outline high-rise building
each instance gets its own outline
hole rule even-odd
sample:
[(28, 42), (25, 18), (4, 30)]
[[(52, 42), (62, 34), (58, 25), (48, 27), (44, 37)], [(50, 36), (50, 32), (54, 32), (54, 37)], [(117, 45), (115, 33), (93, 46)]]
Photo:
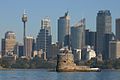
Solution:
[(50, 19), (47, 17), (45, 17), (41, 22), (41, 27), (40, 31), (37, 36), (36, 40), (36, 44), (37, 50), (38, 50), (42, 49), (44, 53), (44, 59), (47, 54), (47, 51), (49, 47), (50, 46), (52, 41), (51, 30)]
[(105, 54), (103, 50), (104, 50), (104, 44), (105, 46), (104, 41), (104, 34), (109, 33), (111, 33), (112, 29), (112, 19), (111, 14), (109, 10), (101, 10), (97, 13), (96, 24), (97, 38), (97, 54), (102, 53), (103, 57), (104, 55)]
[(120, 40), (120, 18), (116, 19), (116, 39), (119, 40)]
[(103, 48), (103, 53), (106, 53), (104, 54), (103, 55), (103, 60), (108, 60), (109, 58), (109, 42), (115, 39), (115, 37), (113, 33), (107, 33), (105, 34), (104, 35), (104, 47), (103, 45), (104, 50)]
[(33, 49), (34, 40), (33, 37), (25, 37), (25, 42), (24, 47), (25, 51), (23, 55), (29, 58), (31, 58), (32, 57)]
[(68, 16), (68, 12), (67, 11), (63, 17), (59, 17), (58, 22), (58, 40), (59, 46), (60, 44), (62, 48), (64, 46), (62, 45), (67, 46), (68, 46), (70, 42), (69, 40), (70, 34), (70, 16)]
[(45, 29), (48, 30), (48, 34), (51, 35), (51, 25), (50, 18), (49, 17), (45, 17), (45, 18), (41, 20), (41, 29)]
[(22, 57), (24, 52), (23, 53), (24, 47), (25, 46), (21, 43), (16, 43), (15, 49), (15, 53), (16, 53), (18, 57)]
[(96, 41), (97, 35), (96, 37), (96, 32), (87, 30), (85, 30), (85, 43), (86, 45), (90, 45), (92, 48), (93, 49), (96, 51)]
[(109, 44), (109, 50), (110, 54), (109, 58), (112, 59), (116, 59), (120, 58), (120, 41), (110, 41)]
[(83, 20), (79, 20), (81, 21), (79, 22), (73, 27), (71, 27), (71, 45), (72, 49), (83, 49), (81, 48), (85, 47), (85, 19), (81, 19)]
[(9, 31), (5, 33), (5, 37), (6, 38), (2, 39), (2, 44), (1, 42), (2, 46), (2, 50), (0, 51), (2, 51), (2, 55), (4, 55), (8, 53), (9, 52), (13, 52), (14, 54), (14, 51), (16, 43), (16, 36), (14, 32), (10, 31)]
[(90, 33), (89, 29), (86, 29), (85, 32), (85, 45), (89, 45), (89, 31)]

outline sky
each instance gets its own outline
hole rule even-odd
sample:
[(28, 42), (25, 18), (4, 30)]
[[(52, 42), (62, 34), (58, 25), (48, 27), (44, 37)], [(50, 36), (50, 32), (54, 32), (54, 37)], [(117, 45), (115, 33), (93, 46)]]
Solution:
[[(28, 16), (27, 28), (26, 32), (27, 36), (33, 36), (35, 39), (40, 30), (40, 22), (44, 17), (49, 16), (51, 21), (52, 37), (52, 41), (54, 44), (57, 40), (57, 19), (62, 16), (64, 16), (64, 14), (68, 9), (70, 17), (71, 18), (70, 23), (72, 27), (77, 21), (78, 21), (82, 18), (86, 18), (86, 28), (92, 30), (90, 31), (95, 31), (96, 29), (96, 16), (98, 11), (101, 10), (110, 10), (112, 15), (112, 28), (114, 33), (115, 31), (115, 20), (116, 18), (120, 18), (120, 0), (0, 0), (0, 40), (5, 37), (5, 32), (10, 31), (14, 31), (16, 34), (17, 41), (22, 43), (23, 39), (23, 24), (21, 18), (24, 11), (24, 9), (25, 9)], [(1, 47), (1, 42), (0, 44), (0, 49)]]

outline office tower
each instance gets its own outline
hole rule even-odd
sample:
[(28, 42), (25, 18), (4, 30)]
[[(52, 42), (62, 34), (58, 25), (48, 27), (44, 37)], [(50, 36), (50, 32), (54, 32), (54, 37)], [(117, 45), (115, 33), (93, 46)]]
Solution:
[(14, 54), (14, 51), (16, 43), (16, 36), (14, 32), (10, 31), (9, 31), (5, 33), (5, 37), (6, 38), (2, 39), (2, 44), (1, 42), (2, 46), (2, 56), (6, 55), (7, 54), (9, 53), (7, 52), (13, 52)]
[(85, 32), (85, 45), (89, 45), (89, 31), (90, 33), (89, 29), (86, 29)]
[(96, 51), (96, 41), (97, 35), (96, 37), (96, 32), (87, 30), (85, 30), (85, 43), (86, 45), (90, 45), (92, 48), (93, 49)]
[(21, 57), (22, 57), (24, 52), (23, 51), (24, 47), (21, 43), (19, 46), (18, 44), (18, 56)]
[(45, 29), (48, 30), (49, 33), (47, 34), (51, 35), (51, 25), (50, 18), (49, 17), (45, 17), (45, 18), (41, 20), (41, 29)]
[(109, 58), (112, 59), (116, 59), (120, 58), (120, 41), (110, 41), (109, 44), (109, 50), (110, 54)]
[(58, 42), (61, 47), (63, 47), (63, 45), (66, 46), (68, 46), (70, 42), (69, 40), (70, 34), (70, 16), (68, 16), (68, 12), (66, 12), (64, 16), (60, 17), (59, 16), (58, 23)]
[(103, 49), (104, 47), (103, 52), (104, 53), (106, 54), (103, 54), (103, 60), (108, 60), (109, 58), (109, 42), (115, 39), (115, 37), (113, 33), (107, 33), (105, 34), (104, 35), (104, 46)]
[(116, 39), (119, 40), (120, 40), (120, 18), (116, 19)]
[(16, 43), (15, 48), (15, 53), (16, 53), (18, 57), (22, 57), (24, 52), (23, 51), (24, 47), (22, 43)]
[(85, 19), (80, 20), (77, 24), (76, 23), (74, 27), (71, 27), (71, 43), (72, 49), (82, 49), (85, 45)]
[(45, 59), (47, 55), (47, 51), (49, 47), (50, 46), (52, 41), (51, 30), (50, 20), (49, 17), (45, 17), (41, 22), (41, 27), (40, 31), (37, 36), (36, 41), (37, 50), (38, 50), (42, 49), (44, 53), (44, 59)]
[(109, 10), (101, 10), (97, 13), (96, 24), (97, 38), (97, 54), (101, 53), (104, 57), (104, 54), (107, 54), (103, 52), (105, 44), (104, 43), (104, 34), (109, 33), (111, 33), (112, 23), (112, 19), (111, 14)]
[(25, 37), (25, 42), (24, 47), (25, 51), (23, 55), (29, 58), (31, 58), (32, 57), (33, 49), (34, 40), (33, 37)]
[(96, 52), (96, 41), (97, 35), (96, 37), (96, 33), (97, 32), (91, 31), (89, 33), (89, 44)]

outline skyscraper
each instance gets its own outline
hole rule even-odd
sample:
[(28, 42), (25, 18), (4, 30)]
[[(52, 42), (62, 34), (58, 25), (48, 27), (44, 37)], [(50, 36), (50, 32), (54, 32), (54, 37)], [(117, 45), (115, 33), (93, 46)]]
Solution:
[(44, 59), (47, 54), (47, 51), (49, 47), (50, 46), (52, 41), (51, 30), (50, 20), (49, 17), (45, 17), (42, 21), (41, 19), (41, 27), (40, 31), (37, 36), (36, 41), (37, 50), (43, 49), (44, 55)]
[(49, 17), (45, 17), (45, 18), (41, 20), (41, 29), (45, 29), (48, 30), (49, 33), (47, 34), (51, 35), (51, 25), (50, 18)]
[(14, 54), (14, 51), (16, 43), (16, 36), (14, 32), (10, 31), (9, 31), (5, 33), (5, 37), (6, 38), (2, 39), (2, 44), (1, 42), (2, 46), (2, 54), (3, 56), (9, 52), (13, 52)]
[(66, 46), (69, 44), (70, 30), (70, 16), (68, 16), (68, 12), (67, 11), (63, 17), (59, 17), (58, 22), (58, 42), (61, 46), (62, 48), (63, 45)]
[(112, 19), (111, 14), (109, 10), (101, 10), (97, 13), (96, 24), (97, 38), (97, 54), (102, 53), (103, 57), (105, 55), (103, 54), (107, 54), (103, 52), (104, 48), (104, 44), (105, 46), (104, 41), (104, 34), (109, 33), (111, 33), (112, 29)]
[(116, 36), (117, 40), (120, 40), (120, 18), (116, 19)]
[(23, 55), (29, 58), (31, 58), (33, 51), (33, 47), (34, 41), (33, 37), (25, 37), (25, 42), (24, 47), (25, 51)]
[(81, 21), (79, 22), (73, 27), (71, 27), (71, 43), (72, 49), (82, 49), (85, 45), (85, 19), (81, 19), (83, 20), (79, 20)]
[(103, 53), (106, 53), (104, 54), (103, 54), (103, 58), (104, 60), (108, 60), (110, 55), (108, 54), (110, 53), (109, 50), (109, 42), (115, 39), (115, 37), (113, 33), (108, 33), (104, 34), (104, 45), (103, 49), (104, 47)]
[(86, 45), (90, 45), (92, 48), (93, 49), (96, 51), (96, 32), (87, 30), (85, 30), (85, 36), (86, 34), (85, 39), (85, 41)]

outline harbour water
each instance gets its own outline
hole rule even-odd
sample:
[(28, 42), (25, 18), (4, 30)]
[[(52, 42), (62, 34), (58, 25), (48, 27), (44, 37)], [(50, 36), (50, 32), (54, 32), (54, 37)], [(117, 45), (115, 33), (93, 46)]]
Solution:
[(120, 71), (118, 70), (106, 70), (99, 72), (57, 72), (41, 69), (29, 69), (25, 70), (0, 70), (0, 80), (120, 80)]

